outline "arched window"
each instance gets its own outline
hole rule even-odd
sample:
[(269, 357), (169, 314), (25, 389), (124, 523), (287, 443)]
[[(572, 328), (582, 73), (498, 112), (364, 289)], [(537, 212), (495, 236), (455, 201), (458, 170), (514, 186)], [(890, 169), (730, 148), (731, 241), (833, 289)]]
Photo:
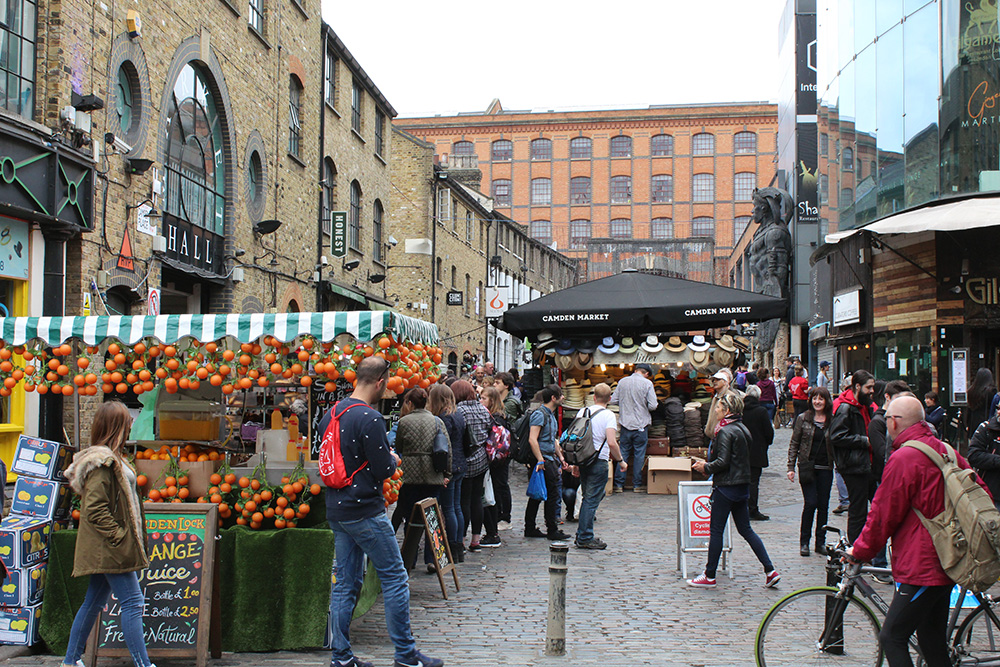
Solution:
[(222, 122), (219, 112), (220, 106), (202, 71), (189, 62), (181, 71), (175, 83), (167, 115), (167, 145), (165, 169), (167, 176), (166, 199), (166, 212), (185, 221), (221, 236), (225, 233), (225, 201), (226, 167)]
[(571, 159), (590, 159), (592, 156), (592, 139), (585, 137), (575, 137), (570, 142), (570, 155)]
[(331, 158), (327, 157), (324, 160), (324, 176), (322, 184), (323, 219), (323, 233), (328, 236), (332, 236), (332, 220), (331, 215), (336, 205), (336, 175), (337, 173), (335, 165)]
[(844, 148), (843, 150), (841, 162), (845, 171), (854, 171), (854, 154), (853, 149), (849, 148)]
[(348, 223), (348, 244), (350, 248), (357, 251), (361, 251), (360, 235), (361, 221), (361, 208), (362, 192), (360, 184), (356, 180), (351, 182), (350, 203), (350, 207)]
[(670, 203), (673, 199), (673, 180), (671, 175), (654, 175), (652, 178), (652, 203)]
[(303, 87), (297, 76), (291, 74), (289, 86), (289, 133), (288, 152), (297, 158), (300, 156), (301, 131), (301, 96)]
[(842, 208), (847, 208), (853, 205), (854, 201), (854, 194), (852, 188), (842, 188), (840, 194), (840, 201), (839, 206)]
[(695, 202), (713, 202), (715, 198), (714, 187), (714, 174), (705, 173), (694, 174), (692, 181), (692, 200)]
[(674, 144), (674, 140), (672, 136), (667, 134), (654, 135), (651, 139), (651, 155), (654, 157), (669, 157), (673, 155)]
[(552, 228), (551, 221), (545, 220), (537, 220), (530, 223), (530, 233), (531, 237), (546, 245), (550, 245), (552, 242)]
[(674, 237), (674, 229), (672, 219), (668, 218), (654, 218), (651, 223), (651, 237), (655, 239), (670, 239)]
[(500, 206), (507, 207), (511, 206), (511, 181), (507, 179), (495, 179), (492, 183), (492, 194), (495, 206)]
[(508, 140), (498, 140), (493, 142), (492, 147), (492, 161), (508, 161), (512, 160), (513, 146), (512, 142)]
[(734, 153), (739, 154), (754, 154), (757, 150), (757, 134), (747, 131), (734, 134)]
[(587, 240), (591, 237), (591, 222), (588, 220), (574, 220), (570, 222), (569, 239), (569, 248), (576, 249), (584, 248)]
[(751, 216), (739, 216), (734, 219), (734, 245), (740, 240), (747, 228), (751, 220)]
[(699, 133), (692, 136), (692, 154), (696, 156), (714, 155), (715, 151), (715, 136), (709, 133)]
[(610, 197), (611, 203), (631, 203), (631, 176), (613, 176), (610, 181)]
[(540, 138), (532, 141), (530, 145), (530, 152), (531, 160), (552, 160), (552, 143), (550, 139)]
[(452, 155), (457, 156), (468, 156), (475, 155), (475, 147), (473, 143), (469, 141), (458, 141), (453, 144), (452, 149)]
[(551, 205), (551, 179), (545, 178), (537, 178), (531, 180), (531, 205)]
[(756, 173), (752, 172), (741, 172), (735, 174), (734, 183), (734, 199), (737, 201), (751, 201), (753, 192), (756, 186)]
[(610, 141), (610, 157), (614, 158), (625, 157), (631, 157), (632, 153), (632, 138), (624, 135), (619, 135), (614, 137)]
[(589, 205), (591, 202), (592, 194), (591, 179), (588, 177), (573, 177), (570, 183), (570, 201), (571, 205)]
[(375, 262), (384, 263), (384, 258), (383, 254), (384, 248), (382, 239), (383, 233), (383, 207), (379, 199), (375, 199), (373, 206), (373, 224), (372, 228), (373, 258)]
[(631, 219), (625, 218), (620, 218), (611, 220), (609, 234), (611, 238), (626, 239), (632, 239), (632, 223)]
[(699, 237), (714, 237), (715, 233), (715, 220), (711, 217), (695, 217), (692, 222), (692, 236)]

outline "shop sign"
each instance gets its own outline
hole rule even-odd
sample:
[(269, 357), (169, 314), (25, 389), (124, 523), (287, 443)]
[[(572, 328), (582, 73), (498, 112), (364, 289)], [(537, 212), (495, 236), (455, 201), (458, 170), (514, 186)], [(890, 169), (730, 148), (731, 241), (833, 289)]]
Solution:
[(860, 288), (836, 295), (833, 300), (833, 326), (841, 326), (859, 323), (861, 319), (860, 298)]
[(969, 278), (966, 283), (966, 292), (969, 297), (975, 304), (993, 306), (1000, 305), (1000, 281), (996, 278)]
[(965, 405), (967, 402), (968, 372), (968, 358), (969, 352), (967, 348), (955, 348), (950, 351), (951, 373), (951, 378), (950, 401), (952, 405)]
[(170, 258), (213, 273), (221, 274), (223, 249), (222, 237), (214, 233), (168, 214), (164, 214), (163, 227), (163, 235), (166, 239), (166, 255)]
[(451, 290), (447, 292), (446, 298), (446, 302), (448, 306), (463, 306), (463, 292), (456, 290)]
[(486, 297), (486, 317), (489, 319), (501, 317), (507, 310), (509, 306), (509, 296), (510, 288), (507, 286), (492, 286), (486, 288), (485, 299)]
[(347, 213), (344, 211), (334, 211), (330, 213), (332, 228), (331, 253), (334, 258), (342, 258), (346, 256), (347, 248)]
[(151, 236), (156, 236), (156, 231), (155, 226), (149, 214), (152, 212), (153, 208), (150, 204), (141, 204), (137, 210), (137, 217), (136, 228), (139, 233), (145, 234)]
[(29, 233), (29, 226), (26, 222), (0, 215), (0, 276), (10, 278), (25, 280), (29, 278), (29, 262), (28, 255)]

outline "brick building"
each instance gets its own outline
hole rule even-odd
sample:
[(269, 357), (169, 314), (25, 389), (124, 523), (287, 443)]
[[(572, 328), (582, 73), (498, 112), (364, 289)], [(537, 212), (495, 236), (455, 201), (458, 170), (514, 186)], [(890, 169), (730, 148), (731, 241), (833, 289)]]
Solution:
[[(691, 239), (711, 239), (710, 263), (697, 269), (699, 273), (725, 283), (730, 252), (752, 212), (751, 194), (755, 186), (769, 184), (775, 175), (777, 107), (759, 103), (651, 107), (647, 109), (534, 113), (504, 110), (495, 100), (486, 112), (456, 116), (396, 119), (399, 126), (433, 144), (437, 154), (473, 158), (482, 173), (482, 189), (491, 193), (498, 210), (529, 229), (532, 237), (586, 263), (609, 263), (609, 247), (625, 241), (619, 254), (634, 255), (630, 242), (647, 239), (641, 253), (669, 254), (675, 247), (658, 242)], [(587, 270), (588, 279), (605, 274), (608, 269)], [(587, 242), (592, 239), (602, 241), (596, 246)]]

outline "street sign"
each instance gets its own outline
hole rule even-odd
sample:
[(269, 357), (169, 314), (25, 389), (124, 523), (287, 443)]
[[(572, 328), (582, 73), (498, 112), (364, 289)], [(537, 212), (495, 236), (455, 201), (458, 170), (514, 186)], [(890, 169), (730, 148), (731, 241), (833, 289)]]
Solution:
[(331, 211), (332, 230), (331, 251), (332, 256), (336, 258), (342, 258), (346, 256), (347, 250), (347, 213), (344, 211)]
[(82, 315), (86, 317), (92, 315), (92, 296), (89, 290), (83, 290), (83, 300)]
[(463, 306), (463, 292), (456, 290), (451, 290), (447, 292), (447, 298), (446, 302), (448, 306)]
[(486, 318), (488, 319), (501, 317), (508, 308), (510, 299), (510, 288), (507, 286), (491, 286), (486, 288), (485, 296), (486, 300)]
[[(678, 505), (677, 548), (678, 568), (686, 579), (688, 567), (688, 556), (693, 553), (703, 553), (708, 551), (711, 521), (711, 504), (712, 482), (678, 482)], [(731, 579), (733, 575), (731, 522), (727, 520), (723, 535), (723, 552), (722, 569), (727, 570)]]
[(161, 289), (149, 289), (147, 300), (147, 315), (152, 316), (158, 316), (160, 313), (160, 307)]

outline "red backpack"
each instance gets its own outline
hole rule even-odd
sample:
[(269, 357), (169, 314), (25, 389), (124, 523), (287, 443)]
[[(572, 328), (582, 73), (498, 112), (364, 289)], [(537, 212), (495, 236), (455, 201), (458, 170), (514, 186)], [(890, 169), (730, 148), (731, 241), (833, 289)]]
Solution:
[(318, 467), (321, 478), (326, 486), (337, 489), (345, 488), (351, 484), (355, 475), (368, 465), (367, 460), (356, 470), (348, 476), (341, 448), (340, 425), (340, 418), (350, 409), (361, 406), (360, 402), (348, 406), (338, 414), (336, 409), (339, 403), (334, 406), (329, 424), (322, 440), (319, 455)]

